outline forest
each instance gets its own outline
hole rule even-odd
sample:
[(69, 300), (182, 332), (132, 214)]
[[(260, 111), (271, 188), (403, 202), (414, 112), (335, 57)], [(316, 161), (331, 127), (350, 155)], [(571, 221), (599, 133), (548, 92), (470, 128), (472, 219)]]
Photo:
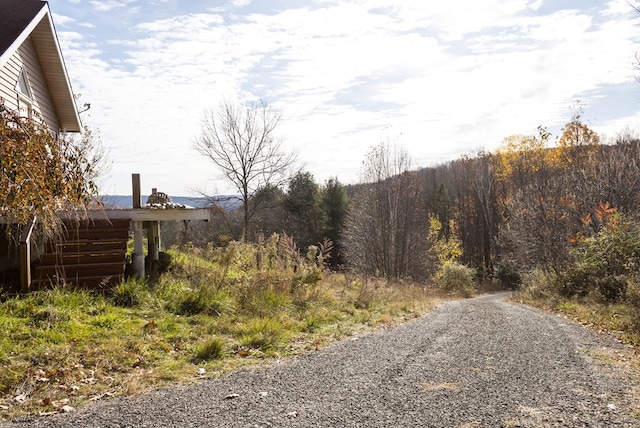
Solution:
[[(293, 240), (301, 251), (331, 245), (331, 264), (334, 269), (348, 269), (373, 277), (416, 281), (428, 284), (442, 280), (451, 287), (488, 285), (512, 289), (535, 280), (538, 291), (563, 296), (591, 296), (605, 302), (637, 301), (640, 245), (638, 208), (640, 204), (640, 139), (629, 130), (606, 142), (575, 113), (555, 139), (542, 125), (536, 135), (509, 135), (494, 152), (481, 152), (431, 167), (412, 169), (409, 153), (396, 143), (384, 142), (371, 149), (362, 164), (360, 184), (345, 186), (336, 177), (318, 185), (310, 172), (298, 171), (283, 187), (271, 186), (259, 189), (248, 203), (255, 203), (247, 236), (259, 243), (273, 234), (283, 234)], [(195, 229), (175, 225), (165, 230), (165, 243), (190, 243), (197, 246), (216, 241), (219, 245), (242, 236), (241, 213), (218, 211), (215, 221)]]

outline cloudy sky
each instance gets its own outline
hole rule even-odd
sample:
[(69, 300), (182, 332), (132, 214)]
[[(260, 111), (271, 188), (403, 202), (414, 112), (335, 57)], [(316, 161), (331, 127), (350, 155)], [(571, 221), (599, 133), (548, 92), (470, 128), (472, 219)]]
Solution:
[(369, 149), (383, 140), (397, 140), (411, 155), (413, 167), (419, 168), (499, 146), (504, 137), (515, 134), (534, 134), (538, 125), (546, 125), (556, 136), (578, 102), (583, 106), (585, 123), (608, 139), (625, 129), (640, 130), (640, 83), (636, 82), (635, 56), (640, 48), (640, 19), (625, 0), (453, 0), (448, 1), (388, 0), (49, 0), (74, 92), (81, 94), (80, 104), (91, 103), (91, 109), (81, 115), (84, 122), (98, 131), (113, 166), (101, 185), (103, 194), (131, 194), (131, 173), (141, 173), (144, 194), (154, 187), (171, 195), (190, 195), (193, 187), (214, 194), (229, 191), (212, 164), (192, 149), (206, 110), (217, 107), (223, 99), (246, 101), (266, 100), (283, 115), (279, 133), (286, 141), (286, 147), (297, 151), (301, 168), (312, 173), (320, 184), (332, 176), (344, 183), (357, 183), (361, 164)]

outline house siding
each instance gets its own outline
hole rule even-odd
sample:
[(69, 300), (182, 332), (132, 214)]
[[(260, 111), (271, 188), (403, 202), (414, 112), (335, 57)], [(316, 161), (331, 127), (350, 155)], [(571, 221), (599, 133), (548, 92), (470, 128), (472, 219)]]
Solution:
[(0, 95), (5, 101), (5, 105), (9, 108), (14, 109), (18, 109), (18, 93), (15, 89), (19, 74), (23, 67), (26, 72), (32, 95), (32, 106), (34, 114), (41, 116), (49, 128), (55, 132), (58, 132), (60, 127), (43, 73), (33, 44), (30, 36), (19, 48), (0, 71)]

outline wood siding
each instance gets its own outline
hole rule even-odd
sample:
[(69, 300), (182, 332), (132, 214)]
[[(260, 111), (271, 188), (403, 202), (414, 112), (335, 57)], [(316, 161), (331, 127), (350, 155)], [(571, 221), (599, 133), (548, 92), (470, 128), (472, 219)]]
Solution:
[(14, 109), (18, 109), (18, 93), (15, 89), (19, 74), (23, 67), (27, 75), (27, 79), (33, 96), (32, 105), (34, 115), (41, 115), (48, 127), (55, 132), (59, 131), (59, 123), (45, 78), (36, 54), (35, 48), (30, 36), (10, 59), (0, 71), (0, 95), (5, 101), (5, 105), (9, 108)]

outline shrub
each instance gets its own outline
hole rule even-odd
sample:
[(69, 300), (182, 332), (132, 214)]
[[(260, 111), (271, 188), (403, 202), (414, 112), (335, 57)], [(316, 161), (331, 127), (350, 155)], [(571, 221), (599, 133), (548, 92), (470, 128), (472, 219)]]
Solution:
[(373, 287), (370, 283), (366, 281), (362, 282), (358, 281), (354, 281), (354, 285), (358, 288), (356, 289), (357, 293), (353, 301), (353, 304), (356, 309), (370, 309), (375, 300), (376, 294)]
[(116, 306), (130, 308), (139, 307), (145, 300), (148, 296), (146, 284), (142, 280), (136, 279), (129, 279), (117, 285), (114, 289), (111, 298), (111, 302)]
[(208, 315), (213, 315), (218, 316), (223, 313), (232, 311), (233, 307), (233, 299), (227, 294), (211, 287), (203, 286), (199, 286), (194, 289), (187, 290), (177, 296), (177, 301), (173, 310), (180, 315), (194, 315), (202, 313)]
[(433, 279), (437, 286), (444, 291), (452, 293), (460, 294), (466, 297), (471, 296), (476, 289), (474, 281), (475, 271), (469, 267), (454, 261), (453, 261), (443, 263), (443, 264), (433, 277)]
[(277, 347), (283, 337), (284, 329), (281, 323), (277, 320), (270, 318), (258, 318), (250, 321), (240, 329), (240, 337), (239, 341), (240, 345), (255, 349), (259, 349), (263, 351), (268, 351)]
[(223, 355), (224, 347), (223, 341), (219, 338), (211, 338), (204, 343), (197, 347), (195, 354), (194, 361), (208, 361), (220, 358)]
[(312, 286), (317, 284), (323, 279), (322, 272), (319, 268), (315, 267), (311, 267), (311, 268), (303, 270), (300, 274), (295, 276), (293, 280), (293, 289), (297, 286), (304, 285), (308, 285)]
[(551, 298), (557, 294), (557, 285), (558, 279), (552, 275), (547, 273), (540, 269), (535, 269), (522, 276), (522, 281), (520, 287), (521, 292), (524, 296), (526, 298), (537, 300)]
[(584, 296), (596, 292), (603, 299), (608, 302), (614, 302), (623, 298), (626, 293), (627, 278), (640, 273), (640, 267), (637, 262), (640, 252), (640, 226), (629, 221), (622, 214), (616, 214), (607, 220), (604, 226), (594, 236), (584, 239), (573, 251), (574, 264), (568, 268), (560, 292), (567, 297), (574, 295)]

